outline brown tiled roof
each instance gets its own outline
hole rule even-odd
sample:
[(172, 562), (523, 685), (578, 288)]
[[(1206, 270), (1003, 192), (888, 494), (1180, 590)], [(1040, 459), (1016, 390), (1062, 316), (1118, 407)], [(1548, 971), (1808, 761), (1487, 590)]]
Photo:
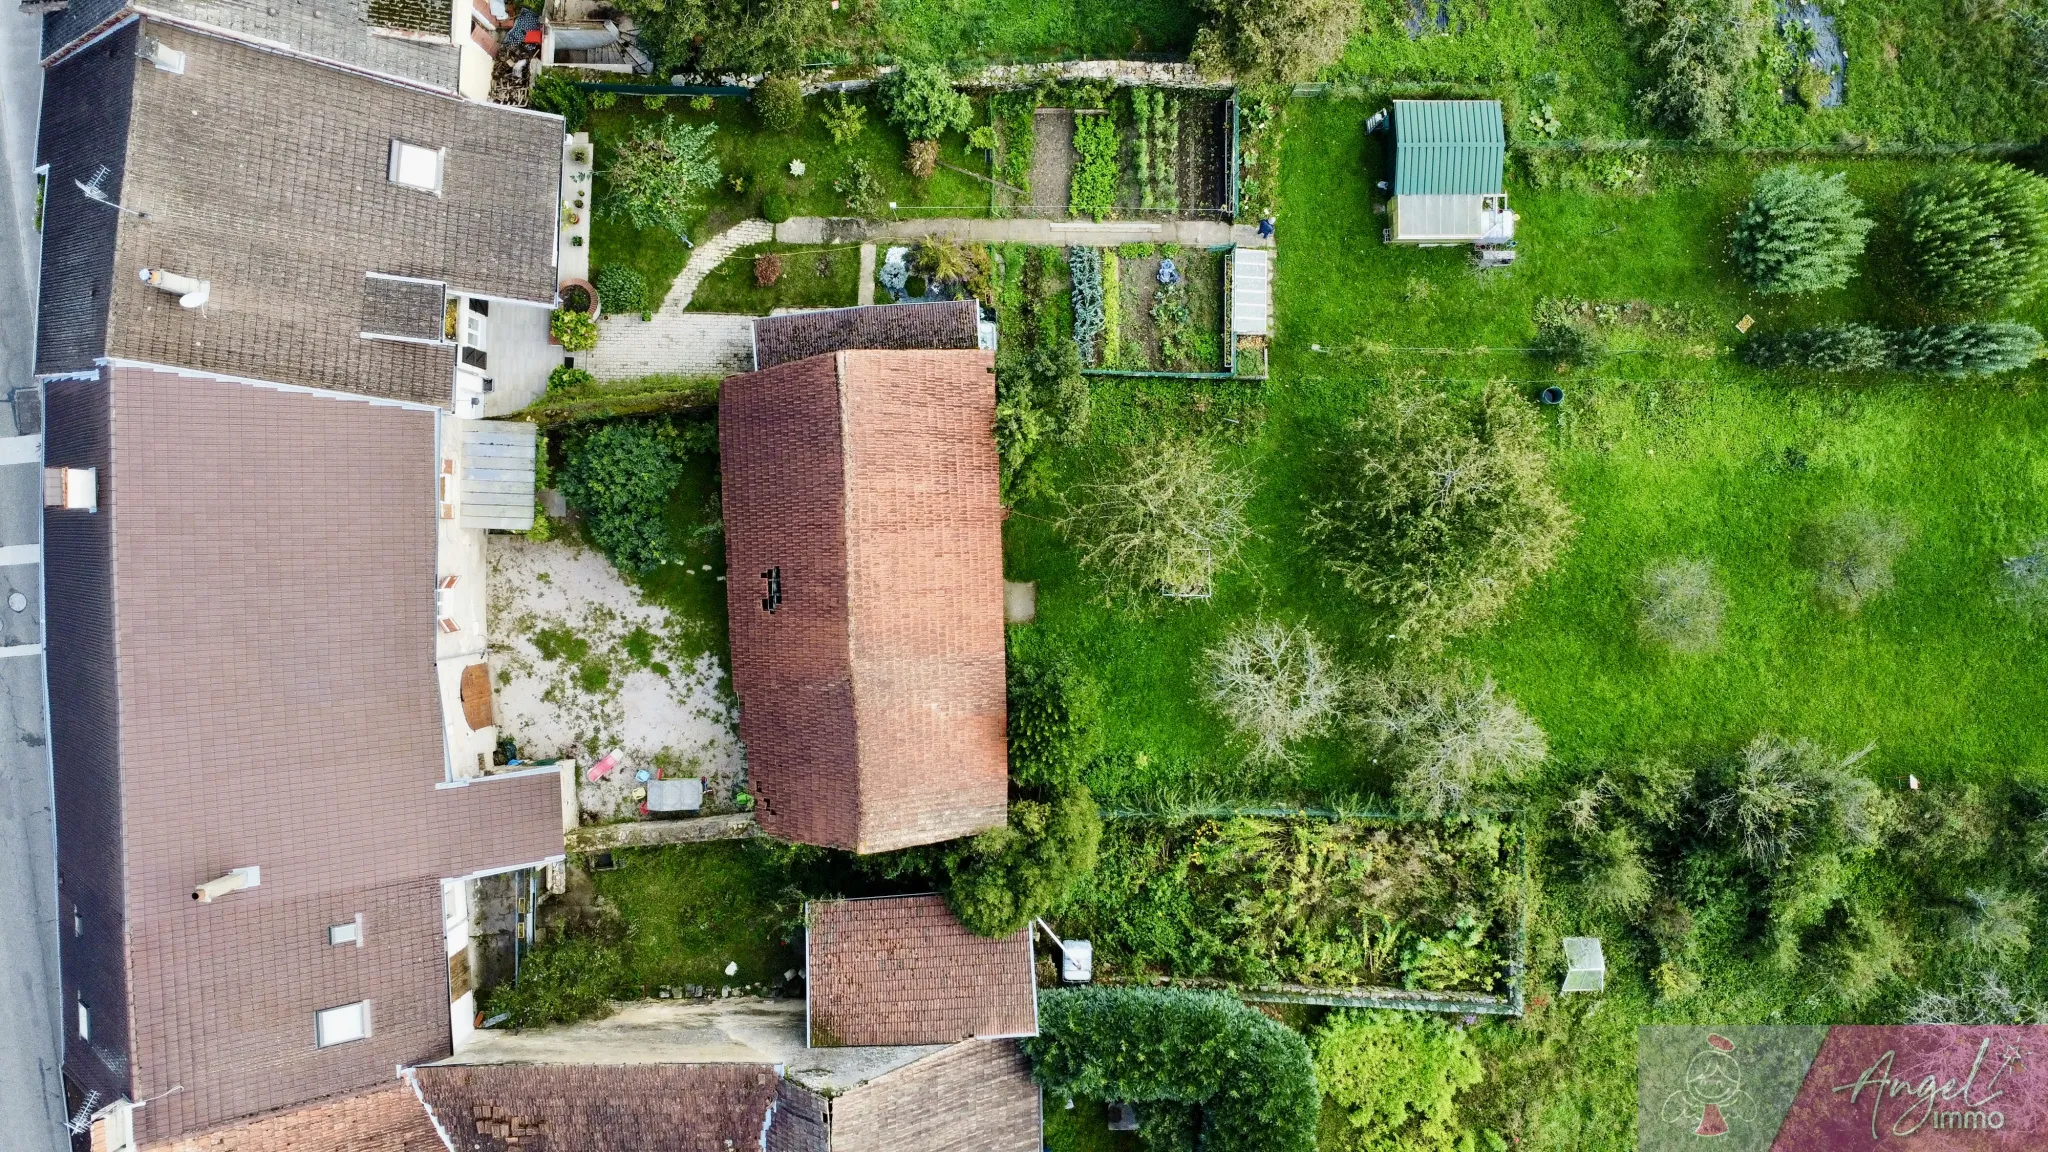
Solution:
[(415, 1093), (405, 1083), (391, 1082), (389, 1086), (266, 1115), (245, 1122), (151, 1146), (144, 1152), (445, 1152), (445, 1148)]
[(1028, 932), (1022, 931), (997, 940), (969, 933), (936, 894), (810, 903), (805, 911), (808, 929), (806, 963), (811, 1045), (816, 1047), (943, 1044), (971, 1038), (1036, 1035), (1035, 979)]
[(975, 349), (978, 345), (979, 308), (973, 300), (857, 307), (787, 314), (755, 321), (756, 368), (765, 369), (818, 355), (847, 350)]
[[(1007, 803), (1001, 518), (993, 437), (994, 379), (990, 354), (978, 351), (854, 351), (816, 357), (725, 380), (719, 408), (734, 680), (761, 826), (775, 836), (866, 853), (957, 838), (1002, 825)], [(778, 571), (782, 598), (773, 613), (764, 608), (769, 570)]]
[[(415, 278), (486, 296), (552, 301), (563, 124), (558, 118), (432, 93), (176, 26), (148, 22), (146, 33), (186, 57), (183, 73), (160, 70), (131, 52), (112, 82), (132, 83), (128, 129), (118, 137), (126, 160), (108, 191), (144, 220), (89, 201), (72, 184), (123, 158), (45, 138), (52, 223), (74, 216), (117, 223), (109, 292), (77, 275), (43, 281), (43, 309), (53, 316), (105, 309), (105, 356), (446, 406), (451, 400), (455, 352), (448, 346), (363, 338), (394, 323), (390, 284), (366, 280), (368, 272)], [(446, 151), (441, 194), (400, 186), (387, 178), (393, 139)], [(142, 268), (160, 269), (210, 282), (208, 303), (193, 310), (137, 279)], [(42, 372), (80, 370), (101, 350), (65, 346), (39, 356)], [(432, 336), (415, 299), (398, 334)], [(105, 69), (95, 48), (57, 67)]]
[(419, 1067), (410, 1071), (435, 1118), (459, 1152), (721, 1152), (759, 1148), (768, 1113), (780, 1083), (772, 1065), (763, 1064), (656, 1064), (648, 1065), (459, 1065)]
[(976, 1040), (960, 1043), (848, 1091), (831, 1102), (831, 1152), (1038, 1152), (1043, 1147), (1040, 1089), (1032, 1077), (1029, 1063), (1014, 1040)]
[[(66, 997), (95, 997), (92, 1052), (69, 1048), (67, 1059), (107, 1093), (154, 1101), (136, 1113), (142, 1139), (161, 1140), (298, 1103), (388, 1082), (394, 1067), (447, 1054), (451, 1029), (439, 879), (536, 862), (561, 851), (559, 782), (549, 777), (511, 777), (448, 788), (434, 647), (436, 414), (345, 397), (285, 391), (192, 374), (116, 367), (108, 379), (49, 383), (50, 463), (99, 468), (99, 513), (50, 513), (45, 554), (53, 595), (48, 628), (53, 720), (63, 901), (80, 906), (87, 932), (63, 937)], [(369, 1038), (324, 1049), (314, 1046), (316, 1011), (360, 1000), (372, 1002)], [(260, 886), (205, 904), (192, 900), (194, 885), (252, 864), (262, 869)], [(363, 946), (329, 946), (326, 928), (362, 915)], [(113, 733), (112, 755), (91, 736)]]

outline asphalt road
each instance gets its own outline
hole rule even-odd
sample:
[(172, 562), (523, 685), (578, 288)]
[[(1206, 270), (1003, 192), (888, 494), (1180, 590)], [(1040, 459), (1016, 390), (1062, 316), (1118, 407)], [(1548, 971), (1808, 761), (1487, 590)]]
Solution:
[[(69, 1152), (61, 1069), (62, 1017), (58, 971), (54, 845), (43, 670), (41, 564), (0, 564), (0, 1039), (0, 1145), (29, 1152)], [(40, 19), (0, 4), (0, 400), (0, 458), (18, 461), (0, 464), (0, 548), (41, 543), (40, 467), (33, 444), (4, 439), (40, 431), (40, 408), (32, 377), (35, 291), (38, 247), (35, 229), (35, 147), (41, 88), (38, 54)], [(27, 602), (18, 612), (8, 602), (15, 591)]]

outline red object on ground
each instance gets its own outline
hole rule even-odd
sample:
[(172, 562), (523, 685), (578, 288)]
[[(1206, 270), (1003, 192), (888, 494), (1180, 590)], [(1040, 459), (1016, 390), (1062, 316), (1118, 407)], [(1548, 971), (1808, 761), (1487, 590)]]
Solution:
[(638, 813), (642, 818), (651, 815), (647, 802), (643, 801), (638, 805)]
[(532, 29), (525, 34), (524, 41), (526, 44), (535, 45), (541, 44), (543, 39), (543, 33), (538, 29)]
[(617, 760), (617, 751), (608, 754), (596, 762), (586, 771), (586, 781), (597, 781), (608, 775), (614, 770)]

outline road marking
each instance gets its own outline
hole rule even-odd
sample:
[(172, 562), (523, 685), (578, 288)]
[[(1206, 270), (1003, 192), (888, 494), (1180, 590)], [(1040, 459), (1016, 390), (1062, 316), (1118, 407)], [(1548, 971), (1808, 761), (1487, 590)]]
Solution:
[(41, 462), (42, 438), (39, 434), (0, 438), (0, 465), (5, 465)]
[(42, 655), (43, 647), (40, 643), (5, 646), (0, 646), (0, 659), (17, 656)]
[(42, 546), (35, 544), (21, 544), (23, 545), (0, 546), (0, 567), (39, 564), (42, 559)]

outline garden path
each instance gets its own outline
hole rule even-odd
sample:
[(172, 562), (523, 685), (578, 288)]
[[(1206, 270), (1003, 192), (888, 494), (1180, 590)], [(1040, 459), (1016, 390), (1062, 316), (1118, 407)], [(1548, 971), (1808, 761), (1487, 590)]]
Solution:
[(1041, 217), (1066, 217), (1075, 163), (1074, 147), (1075, 117), (1071, 109), (1041, 108), (1036, 110), (1033, 121), (1035, 139), (1029, 187), (1033, 204), (1018, 208), (1023, 215)]
[(598, 346), (578, 362), (600, 380), (632, 379), (655, 374), (719, 376), (753, 370), (752, 316), (686, 311), (695, 290), (706, 276), (740, 248), (771, 241), (775, 227), (762, 219), (745, 220), (696, 246), (658, 310), (645, 321), (634, 315), (608, 316), (601, 320)]

